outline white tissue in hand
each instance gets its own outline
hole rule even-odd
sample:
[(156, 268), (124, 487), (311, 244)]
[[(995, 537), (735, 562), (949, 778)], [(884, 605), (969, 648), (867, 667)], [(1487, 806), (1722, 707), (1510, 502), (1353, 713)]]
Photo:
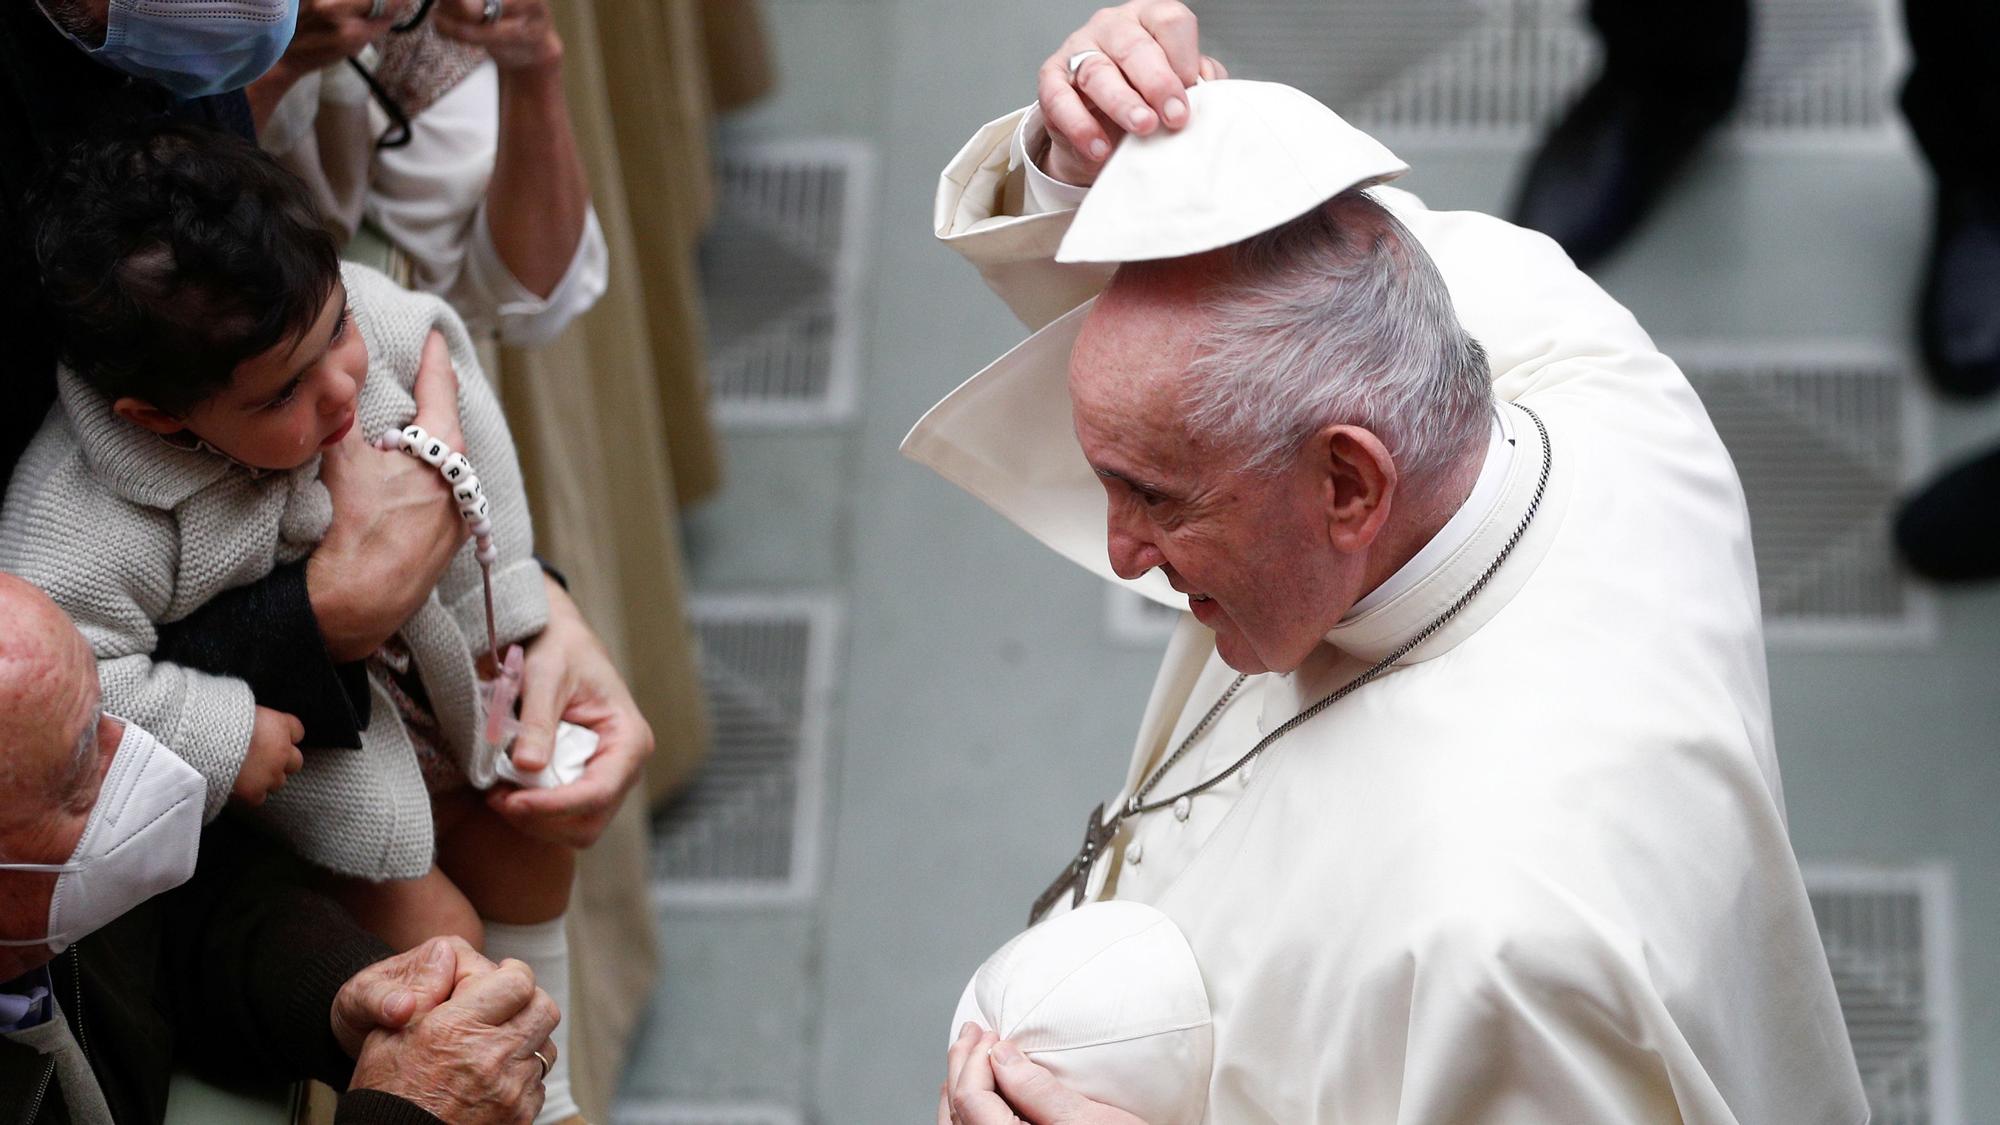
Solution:
[(546, 768), (532, 773), (524, 773), (516, 768), (509, 755), (503, 754), (497, 760), (495, 772), (500, 779), (527, 788), (550, 788), (573, 783), (581, 777), (588, 762), (597, 752), (599, 737), (588, 728), (562, 721), (558, 726), (550, 762)]

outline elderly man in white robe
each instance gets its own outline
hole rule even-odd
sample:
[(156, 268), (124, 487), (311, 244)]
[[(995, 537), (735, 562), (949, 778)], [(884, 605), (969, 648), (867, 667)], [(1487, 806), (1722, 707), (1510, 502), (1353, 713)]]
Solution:
[[(1033, 922), (1141, 903), (1177, 927), (1195, 970), (1149, 978), (1116, 955), (1032, 953), (1067, 1016), (1040, 1020), (995, 977), (1020, 969), (1020, 941), (987, 965), (967, 996), (1025, 1014), (966, 1023), (949, 1048), (939, 1122), (1128, 1122), (1164, 1088), (1190, 1091), (1163, 1118), (1226, 1123), (1631, 1122), (1856, 1123), (1869, 1113), (1784, 819), (1745, 499), (1729, 458), (1689, 383), (1632, 319), (1545, 238), (1481, 214), (1436, 212), (1382, 183), (1405, 169), (1387, 150), (1296, 90), (1228, 79), (1198, 49), (1192, 14), (1173, 0), (1141, 0), (1094, 15), (1040, 70), (1040, 104), (985, 126), (943, 174), (937, 233), (970, 260), (1036, 334), (931, 410), (904, 449), (1090, 570), (1184, 611), (1145, 711), (1124, 788), (1091, 815), (1081, 850), (1035, 907)], [(1171, 1034), (1172, 1050), (1122, 1053), (1094, 1074), (1089, 1051)], [(1135, 976), (1197, 996), (1135, 998), (1118, 987)]]

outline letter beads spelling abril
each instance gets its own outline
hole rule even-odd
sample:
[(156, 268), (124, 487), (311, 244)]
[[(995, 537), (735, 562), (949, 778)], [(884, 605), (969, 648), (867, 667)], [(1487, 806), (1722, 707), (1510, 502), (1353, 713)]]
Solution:
[(490, 506), (468, 459), (431, 435), (420, 426), (412, 424), (393, 436), (385, 435), (382, 441), (383, 448), (398, 447), (437, 468), (452, 488), (452, 493), (462, 515), (470, 525), (477, 544), (477, 557), (483, 566), (489, 566), (498, 559), (491, 539)]
[(485, 590), (489, 649), (496, 667), (500, 664), (492, 591), (492, 567), (499, 557), (491, 535), (490, 506), (469, 460), (413, 423), (397, 433), (386, 433), (376, 441), (379, 448), (399, 448), (436, 468), (451, 487), (453, 497), (475, 540), (475, 556), (481, 567)]

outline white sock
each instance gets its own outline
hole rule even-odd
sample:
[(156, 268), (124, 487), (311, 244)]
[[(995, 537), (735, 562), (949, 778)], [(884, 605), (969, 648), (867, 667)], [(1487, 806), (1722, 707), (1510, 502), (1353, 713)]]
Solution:
[(569, 963), (564, 917), (534, 925), (514, 925), (485, 921), (485, 955), (496, 963), (506, 958), (518, 959), (532, 968), (538, 986), (548, 993), (563, 1013), (563, 1020), (551, 1036), (558, 1055), (544, 1082), (545, 1100), (535, 1125), (545, 1125), (581, 1114), (571, 1095), (569, 1075)]

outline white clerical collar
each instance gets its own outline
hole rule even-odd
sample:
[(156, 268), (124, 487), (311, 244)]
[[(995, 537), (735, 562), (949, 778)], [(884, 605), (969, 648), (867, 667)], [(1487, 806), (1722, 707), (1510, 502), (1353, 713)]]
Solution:
[(1515, 451), (1496, 415), (1491, 425), (1489, 443), (1478, 478), (1465, 501), (1446, 524), (1411, 558), (1379, 586), (1353, 605), (1340, 622), (1345, 624), (1400, 595), (1436, 569), (1470, 539), (1482, 521), (1499, 501)]
[(1504, 460), (1490, 456), (1481, 469), (1499, 479), (1498, 497), (1485, 505), (1470, 497), (1459, 513), (1472, 528), (1460, 541), (1442, 533), (1434, 541), (1442, 557), (1434, 565), (1405, 567), (1412, 581), (1370, 608), (1343, 617), (1326, 635), (1327, 644), (1366, 664), (1378, 661), (1415, 640), (1419, 642), (1399, 659), (1402, 664), (1418, 663), (1444, 653), (1475, 631), (1507, 602), (1534, 571), (1563, 518), (1571, 461), (1557, 450), (1543, 419), (1515, 403), (1501, 402), (1496, 413), (1510, 452)]
[(1480, 629), (1529, 580), (1561, 526), (1571, 479), (1569, 458), (1558, 455), (1542, 421), (1518, 404), (1501, 402), (1496, 411), (1496, 424), (1479, 477), (1466, 501), (1427, 546), (1328, 632), (1325, 642), (1292, 674), (1270, 677), (1258, 722), (1264, 734), (1297, 714), (1341, 681), (1400, 651), (1399, 665), (1415, 665), (1443, 654)]

